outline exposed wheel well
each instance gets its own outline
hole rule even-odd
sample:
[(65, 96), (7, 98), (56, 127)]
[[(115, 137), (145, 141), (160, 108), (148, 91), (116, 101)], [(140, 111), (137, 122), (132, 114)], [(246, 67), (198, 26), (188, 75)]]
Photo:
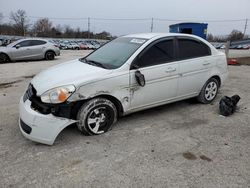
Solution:
[(215, 78), (218, 82), (219, 84), (219, 88), (221, 85), (221, 80), (219, 76), (217, 75), (213, 76), (210, 78)]
[[(116, 98), (110, 95), (100, 95), (93, 97), (95, 98), (100, 97), (105, 98), (109, 100), (116, 106), (118, 115), (119, 117), (122, 116), (123, 112), (124, 112), (123, 109), (121, 102)], [(71, 117), (72, 119), (76, 119), (77, 114), (82, 105), (87, 101), (92, 99), (94, 98), (90, 98), (90, 99), (78, 101), (76, 101), (72, 109), (71, 110)]]
[(95, 97), (101, 97), (105, 98), (109, 100), (116, 106), (118, 114), (118, 116), (122, 116), (123, 112), (124, 112), (123, 107), (120, 101), (116, 98), (110, 95), (102, 95), (98, 96)]

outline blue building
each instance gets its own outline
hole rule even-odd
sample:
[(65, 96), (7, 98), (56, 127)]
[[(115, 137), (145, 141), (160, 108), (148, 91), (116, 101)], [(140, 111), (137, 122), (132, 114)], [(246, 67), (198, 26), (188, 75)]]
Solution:
[(196, 35), (202, 38), (206, 39), (207, 35), (207, 28), (208, 24), (204, 23), (177, 23), (179, 24), (174, 24), (169, 26), (170, 33), (183, 33)]

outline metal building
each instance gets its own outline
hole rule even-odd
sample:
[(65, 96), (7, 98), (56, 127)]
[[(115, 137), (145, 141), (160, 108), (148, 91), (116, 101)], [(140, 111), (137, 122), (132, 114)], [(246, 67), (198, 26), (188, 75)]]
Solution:
[(193, 23), (189, 22), (191, 23), (182, 23), (174, 24), (169, 26), (169, 31), (172, 33), (183, 33), (196, 35), (202, 38), (206, 39), (207, 35), (207, 28), (208, 24), (206, 23)]

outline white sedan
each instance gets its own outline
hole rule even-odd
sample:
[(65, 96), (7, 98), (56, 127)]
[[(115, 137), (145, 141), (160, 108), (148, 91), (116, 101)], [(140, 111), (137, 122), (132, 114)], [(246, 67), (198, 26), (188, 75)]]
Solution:
[(196, 97), (202, 103), (211, 103), (215, 98), (219, 88), (224, 82), (228, 74), (226, 58), (224, 54), (218, 51), (208, 42), (196, 36), (184, 34), (164, 33), (149, 33), (147, 34), (137, 34), (124, 36), (116, 39), (106, 44), (86, 57), (57, 65), (42, 72), (33, 78), (27, 90), (20, 101), (20, 119), (19, 123), (20, 129), (24, 136), (31, 140), (46, 144), (52, 145), (60, 132), (69, 125), (75, 123), (81, 132), (88, 135), (98, 135), (107, 132), (117, 120), (119, 116), (165, 104), (189, 98)]

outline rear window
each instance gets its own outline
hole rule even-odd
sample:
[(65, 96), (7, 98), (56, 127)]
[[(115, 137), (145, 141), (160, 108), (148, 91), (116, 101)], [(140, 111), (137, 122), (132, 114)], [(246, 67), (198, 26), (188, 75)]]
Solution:
[(209, 47), (205, 44), (199, 41), (190, 39), (178, 39), (179, 55), (179, 59), (186, 59), (200, 57), (211, 55), (211, 51)]
[(41, 40), (31, 40), (31, 46), (41, 45), (46, 44), (46, 42)]

